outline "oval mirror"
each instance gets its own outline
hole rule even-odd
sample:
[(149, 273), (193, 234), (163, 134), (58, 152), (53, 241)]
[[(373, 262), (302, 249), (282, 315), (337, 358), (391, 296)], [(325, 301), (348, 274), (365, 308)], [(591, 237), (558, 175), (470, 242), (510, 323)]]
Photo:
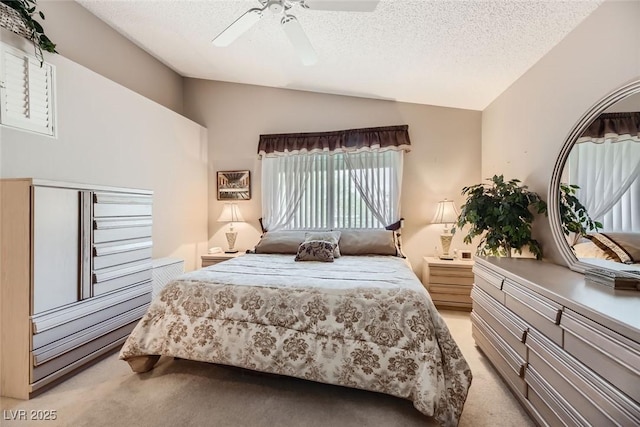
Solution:
[[(553, 237), (561, 255), (572, 270), (582, 272), (594, 268), (623, 271), (640, 276), (640, 79), (628, 84), (604, 97), (582, 116), (567, 137), (554, 167), (549, 189), (548, 202), (550, 224)], [(593, 220), (601, 224), (601, 229), (588, 231), (585, 236), (566, 233), (561, 222), (560, 205), (561, 184), (576, 185), (575, 195)]]

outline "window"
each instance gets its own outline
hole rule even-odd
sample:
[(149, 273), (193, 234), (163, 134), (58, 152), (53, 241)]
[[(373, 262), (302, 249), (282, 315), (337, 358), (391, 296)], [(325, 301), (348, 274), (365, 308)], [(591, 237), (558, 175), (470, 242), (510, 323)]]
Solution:
[(41, 65), (40, 61), (33, 56), (4, 44), (0, 44), (0, 124), (52, 136), (54, 136), (54, 91), (53, 86), (55, 69), (52, 65), (45, 63)]
[(640, 143), (630, 138), (620, 137), (615, 143), (609, 140), (602, 142), (582, 142), (574, 145), (568, 160), (570, 174), (569, 183), (579, 185), (578, 197), (585, 206), (591, 218), (603, 224), (602, 232), (626, 232), (636, 230), (640, 227), (640, 173)]
[(383, 228), (399, 220), (399, 205), (402, 168), (403, 151), (388, 150), (386, 151), (365, 151), (357, 153), (335, 153), (295, 154), (263, 159), (263, 224), (267, 230), (280, 229), (376, 228)]

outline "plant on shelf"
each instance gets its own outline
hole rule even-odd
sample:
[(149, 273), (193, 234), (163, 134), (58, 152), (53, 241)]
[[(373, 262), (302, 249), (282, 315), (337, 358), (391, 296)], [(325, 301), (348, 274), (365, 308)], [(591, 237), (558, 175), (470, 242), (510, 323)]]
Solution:
[(585, 207), (575, 195), (580, 186), (560, 183), (560, 201), (559, 206), (562, 229), (565, 235), (568, 236), (573, 232), (573, 244), (577, 243), (580, 237), (585, 236), (590, 231), (596, 231), (602, 227), (601, 223), (597, 221), (593, 221), (589, 215)]
[(464, 238), (465, 243), (470, 244), (475, 237), (482, 236), (478, 248), (478, 255), (506, 256), (510, 258), (512, 250), (522, 254), (522, 248), (527, 247), (531, 253), (539, 259), (543, 256), (539, 242), (532, 238), (531, 231), (531, 225), (534, 219), (533, 209), (538, 213), (546, 213), (546, 203), (534, 192), (529, 191), (527, 185), (521, 185), (521, 181), (517, 179), (506, 181), (502, 175), (494, 175), (487, 183), (479, 184), (463, 188), (461, 193), (467, 197), (457, 221), (456, 226), (462, 228), (467, 224), (471, 226), (467, 234)]
[(0, 0), (0, 2), (4, 4), (17, 12), (20, 18), (26, 27), (29, 34), (29, 39), (33, 42), (36, 56), (42, 64), (43, 60), (43, 55), (42, 51), (57, 53), (56, 49), (56, 44), (52, 42), (44, 32), (42, 25), (33, 16), (38, 16), (43, 20), (46, 18), (42, 11), (36, 11), (36, 0)]

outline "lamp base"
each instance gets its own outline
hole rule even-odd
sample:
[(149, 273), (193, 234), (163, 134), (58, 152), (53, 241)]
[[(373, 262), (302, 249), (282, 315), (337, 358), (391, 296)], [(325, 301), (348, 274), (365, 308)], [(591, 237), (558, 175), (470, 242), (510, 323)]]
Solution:
[(442, 260), (452, 260), (454, 259), (453, 255), (449, 254), (449, 252), (453, 236), (446, 229), (445, 231), (440, 237), (442, 248), (442, 254), (438, 257)]
[(233, 231), (230, 231), (225, 233), (228, 245), (228, 250), (224, 252), (227, 253), (236, 253), (239, 251), (234, 248), (237, 236), (237, 232)]

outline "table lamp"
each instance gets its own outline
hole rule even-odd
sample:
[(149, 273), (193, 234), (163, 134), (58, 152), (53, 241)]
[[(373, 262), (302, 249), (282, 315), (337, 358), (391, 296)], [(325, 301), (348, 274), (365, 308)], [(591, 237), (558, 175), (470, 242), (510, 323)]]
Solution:
[(443, 253), (440, 255), (440, 259), (449, 260), (453, 260), (453, 256), (449, 254), (450, 247), (453, 235), (450, 231), (449, 226), (450, 224), (454, 224), (457, 220), (459, 213), (453, 201), (445, 199), (442, 201), (438, 202), (436, 213), (432, 223), (437, 224), (446, 224), (443, 232), (440, 236), (441, 244)]
[(236, 253), (239, 251), (234, 248), (237, 236), (237, 233), (234, 229), (234, 223), (239, 222), (244, 222), (243, 218), (238, 207), (237, 203), (225, 203), (222, 212), (216, 222), (230, 222), (229, 232), (225, 232), (229, 248), (225, 253)]

